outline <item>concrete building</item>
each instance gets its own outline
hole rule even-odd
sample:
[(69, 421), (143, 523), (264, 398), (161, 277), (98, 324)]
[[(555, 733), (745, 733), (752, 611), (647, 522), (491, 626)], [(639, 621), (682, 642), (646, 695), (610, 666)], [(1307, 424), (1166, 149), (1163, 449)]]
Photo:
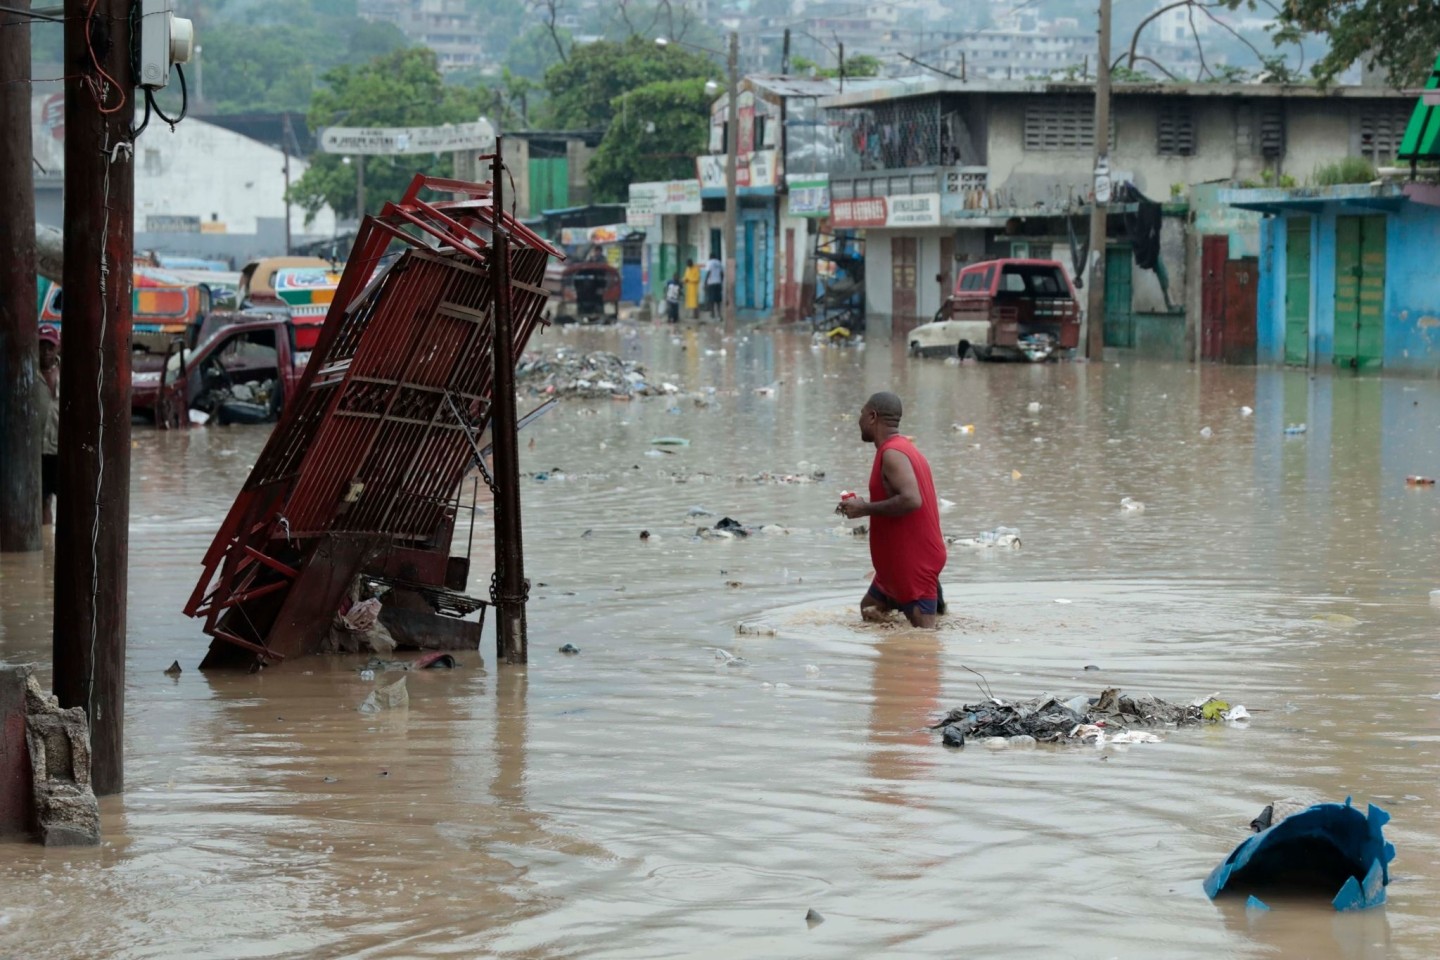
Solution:
[[(284, 254), (286, 247), (286, 219), (288, 215), (291, 247), (335, 235), (335, 214), (326, 207), (308, 224), (303, 208), (286, 203), (287, 184), (301, 177), (309, 165), (298, 157), (289, 158), (279, 149), (196, 118), (186, 118), (172, 130), (156, 119), (134, 144), (135, 249), (227, 260), (239, 265), (256, 256)], [(63, 92), (37, 94), (32, 101), (32, 129), (35, 170), (36, 217), (39, 223), (64, 228), (63, 192), (65, 164)]]
[[(817, 210), (793, 208), (787, 179), (824, 169), (835, 149), (819, 106), (821, 99), (839, 92), (839, 81), (770, 75), (745, 76), (739, 85), (738, 106), (739, 125), (737, 175), (738, 222), (736, 259), (736, 301), (740, 316), (758, 320), (776, 316), (794, 319), (802, 307), (801, 285), (808, 257)], [(724, 259), (722, 228), (726, 191), (725, 152), (728, 99), (723, 95), (712, 105), (710, 151), (696, 159), (703, 213), (691, 219), (680, 255), (681, 262), (693, 251), (698, 261), (716, 252)], [(878, 80), (848, 80), (846, 90), (872, 89), (885, 83)]]
[[(1093, 94), (1089, 84), (1057, 82), (964, 82), (911, 77), (826, 98), (827, 163), (832, 225), (866, 232), (867, 315), (883, 329), (905, 330), (935, 314), (959, 262), (992, 256), (1052, 257), (1079, 274), (1093, 179)], [(1219, 202), (1214, 191), (1192, 190), (1192, 185), (1301, 181), (1326, 163), (1348, 156), (1368, 156), (1384, 164), (1398, 150), (1412, 99), (1385, 90), (1210, 84), (1126, 84), (1115, 87), (1110, 136), (1111, 180), (1133, 186), (1137, 194), (1111, 206), (1108, 249), (1106, 344), (1176, 359), (1199, 356), (1202, 288), (1202, 242), (1191, 223), (1225, 220), (1201, 205)], [(1126, 219), (1140, 215), (1140, 197), (1163, 204), (1157, 271), (1132, 267), (1133, 238)], [(1240, 260), (1257, 255), (1258, 215), (1223, 224), (1223, 260)]]
[(470, 11), (465, 0), (359, 0), (358, 12), (361, 17), (372, 21), (393, 23), (412, 43), (435, 50), (441, 72), (484, 66), (496, 58), (490, 55), (490, 35), (485, 29), (480, 16)]
[(1409, 182), (1292, 189), (1268, 188), (1225, 190), (1220, 198), (1236, 208), (1264, 215), (1260, 230), (1259, 275), (1253, 333), (1241, 324), (1224, 324), (1216, 335), (1222, 339), (1235, 333), (1254, 340), (1257, 363), (1440, 374), (1440, 274), (1434, 269), (1434, 251), (1440, 247), (1440, 185)]

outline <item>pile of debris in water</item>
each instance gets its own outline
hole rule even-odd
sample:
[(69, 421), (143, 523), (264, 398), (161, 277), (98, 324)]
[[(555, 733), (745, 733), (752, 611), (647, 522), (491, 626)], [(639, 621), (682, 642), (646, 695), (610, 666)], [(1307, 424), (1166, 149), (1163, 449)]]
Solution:
[(1082, 695), (1067, 700), (1045, 695), (1028, 700), (1008, 702), (992, 697), (987, 702), (967, 705), (952, 711), (931, 729), (939, 729), (945, 746), (963, 747), (967, 739), (992, 740), (1022, 744), (1036, 743), (1130, 743), (1159, 742), (1160, 737), (1142, 728), (1175, 727), (1222, 721), (1243, 721), (1250, 717), (1243, 706), (1232, 706), (1212, 695), (1186, 704), (1171, 703), (1149, 695), (1133, 696), (1122, 694), (1118, 688), (1109, 688), (1093, 699)]
[(681, 392), (680, 387), (670, 382), (652, 382), (643, 365), (604, 351), (586, 352), (569, 347), (561, 347), (542, 353), (527, 353), (523, 355), (517, 368), (517, 380), (537, 395), (591, 399), (673, 395)]

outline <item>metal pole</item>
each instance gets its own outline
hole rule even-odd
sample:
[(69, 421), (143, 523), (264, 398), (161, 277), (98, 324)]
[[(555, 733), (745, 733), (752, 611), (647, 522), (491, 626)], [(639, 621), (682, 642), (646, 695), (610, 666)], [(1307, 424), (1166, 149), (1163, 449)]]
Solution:
[(356, 159), (357, 169), (357, 184), (356, 188), (357, 204), (357, 232), (359, 222), (363, 221), (366, 213), (365, 157), (364, 155), (357, 155)]
[[(11, 25), (0, 29), (0, 126), (9, 131), (0, 141), (0, 250), (7, 252), (0, 260), (0, 552), (27, 552), (41, 549), (41, 504), (40, 463), (43, 428), (33, 393), (40, 379), (37, 338), (35, 224), (32, 161), (30, 64), (31, 49), (29, 25)], [(12, 5), (19, 11), (29, 10), (30, 0), (19, 0)]]
[(93, 788), (101, 796), (123, 790), (123, 740), (130, 461), (130, 351), (133, 251), (133, 182), (131, 29), (131, 0), (66, 0), (65, 62), (74, 66), (65, 88), (65, 218), (63, 284), (65, 296), (62, 342), (65, 369), (61, 395), (53, 629), (54, 689), (62, 707), (83, 706), (89, 716)]
[(1104, 342), (1106, 231), (1109, 178), (1108, 163), (1110, 100), (1110, 42), (1111, 0), (1100, 0), (1098, 52), (1095, 89), (1094, 138), (1095, 175), (1094, 182), (1096, 193), (1092, 207), (1089, 241), (1089, 272), (1086, 315), (1087, 345), (1086, 355), (1093, 360), (1102, 359)]
[(291, 181), (290, 151), (289, 150), (290, 142), (294, 137), (292, 124), (289, 113), (283, 113), (282, 148), (284, 159), (284, 165), (283, 169), (285, 188), (285, 255), (290, 255), (292, 248), (291, 203), (290, 191)]
[(493, 321), (493, 365), (491, 427), (493, 453), (496, 592), (492, 598), (497, 604), (497, 661), (523, 665), (528, 659), (526, 608), (528, 585), (524, 575), (522, 525), (521, 520), (511, 298), (509, 236), (500, 219), (504, 208), (502, 138), (497, 137), (492, 166), (492, 198), (494, 222), (491, 268), (494, 294)]
[(781, 75), (788, 75), (790, 72), (791, 48), (791, 31), (788, 27), (784, 29), (781, 66)]
[(737, 185), (738, 138), (739, 132), (738, 93), (738, 32), (731, 31), (729, 39), (727, 62), (727, 145), (726, 168), (726, 199), (723, 240), (724, 250), (724, 319), (726, 336), (734, 336), (736, 321), (736, 285), (738, 196)]

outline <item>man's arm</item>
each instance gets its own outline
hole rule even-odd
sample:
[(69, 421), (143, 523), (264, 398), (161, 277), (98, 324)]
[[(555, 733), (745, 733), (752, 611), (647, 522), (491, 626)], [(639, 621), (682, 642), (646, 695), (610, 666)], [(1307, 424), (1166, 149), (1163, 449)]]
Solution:
[(885, 487), (892, 494), (884, 500), (872, 502), (855, 499), (842, 502), (841, 509), (848, 518), (864, 516), (903, 516), (921, 507), (923, 502), (913, 467), (908, 457), (900, 451), (891, 449), (885, 451), (882, 457), (882, 477)]

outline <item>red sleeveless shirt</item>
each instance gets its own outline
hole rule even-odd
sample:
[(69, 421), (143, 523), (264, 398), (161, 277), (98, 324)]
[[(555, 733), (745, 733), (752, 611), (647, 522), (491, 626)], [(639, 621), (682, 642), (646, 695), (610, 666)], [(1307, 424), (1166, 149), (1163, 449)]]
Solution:
[(896, 449), (909, 459), (917, 480), (922, 503), (919, 508), (902, 516), (871, 515), (869, 540), (876, 585), (889, 599), (902, 604), (936, 597), (938, 578), (946, 563), (947, 555), (939, 524), (939, 504), (928, 462), (908, 439), (898, 435), (885, 441), (876, 452), (869, 485), (869, 496), (871, 503), (887, 499), (892, 495), (884, 485), (882, 467), (884, 452)]

